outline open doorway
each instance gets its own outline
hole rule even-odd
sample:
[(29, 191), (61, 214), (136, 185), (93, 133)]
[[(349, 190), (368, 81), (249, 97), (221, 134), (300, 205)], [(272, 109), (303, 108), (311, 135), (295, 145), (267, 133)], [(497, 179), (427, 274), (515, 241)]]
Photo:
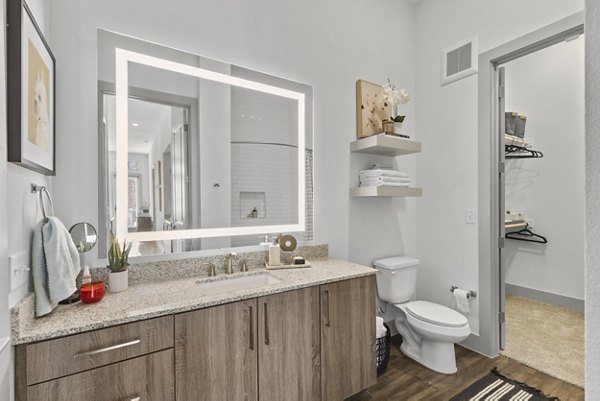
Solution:
[(504, 87), (504, 95), (500, 102), (499, 119), (504, 118), (504, 173), (500, 178), (499, 186), (500, 204), (504, 206), (504, 229), (506, 241), (500, 252), (501, 285), (505, 290), (499, 306), (505, 317), (500, 339), (501, 353), (531, 367), (582, 387), (584, 383), (584, 201), (585, 195), (584, 64), (584, 35), (574, 35), (560, 42), (499, 65), (499, 79)]
[[(479, 55), (479, 99), (478, 176), (479, 197), (478, 206), (480, 311), (480, 335), (476, 340), (478, 349), (492, 357), (502, 352), (527, 365), (577, 385), (583, 385), (583, 310), (584, 201), (584, 133), (583, 126), (584, 94), (583, 48), (584, 14), (579, 12)], [(552, 312), (558, 310), (579, 314), (574, 320)], [(520, 329), (515, 331), (515, 319), (520, 311), (522, 315)]]

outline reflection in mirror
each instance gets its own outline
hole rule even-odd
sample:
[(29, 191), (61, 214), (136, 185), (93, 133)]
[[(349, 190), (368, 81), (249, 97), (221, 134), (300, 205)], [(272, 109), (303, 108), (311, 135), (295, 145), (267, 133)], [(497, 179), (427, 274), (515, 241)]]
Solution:
[(98, 237), (97, 232), (94, 226), (89, 223), (82, 222), (74, 225), (68, 230), (74, 243), (77, 249), (80, 254), (88, 252), (94, 247), (97, 241)]
[[(117, 100), (115, 88), (115, 53), (117, 48), (124, 49), (191, 66), (279, 89), (286, 93), (299, 93), (303, 98), (305, 132), (299, 132), (299, 101), (293, 98), (133, 62), (128, 62), (127, 133), (127, 154), (120, 171), (126, 171), (126, 220), (126, 232), (129, 238), (137, 239), (131, 256), (160, 254), (255, 245), (259, 243), (259, 233), (252, 228), (275, 226), (299, 227), (300, 220), (305, 221), (303, 232), (294, 232), (298, 239), (312, 241), (312, 87), (124, 36), (99, 30), (98, 45), (100, 111), (101, 171), (105, 171), (103, 196), (106, 226), (101, 227), (101, 248), (105, 249), (110, 232), (118, 232), (117, 215), (119, 195), (117, 153)], [(304, 193), (299, 193), (300, 176), (304, 177)], [(298, 150), (300, 134), (305, 143), (302, 152)], [(306, 205), (301, 220), (299, 199)], [(180, 237), (164, 239), (163, 235), (170, 232)], [(281, 230), (264, 229), (260, 233), (277, 233)], [(211, 229), (211, 235), (202, 234), (204, 229)], [(180, 235), (189, 231), (200, 235)]]

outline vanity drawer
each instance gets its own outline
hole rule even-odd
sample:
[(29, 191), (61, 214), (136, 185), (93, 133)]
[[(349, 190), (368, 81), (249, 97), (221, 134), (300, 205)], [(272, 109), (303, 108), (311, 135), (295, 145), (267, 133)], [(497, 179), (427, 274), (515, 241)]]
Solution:
[(173, 315), (107, 328), (42, 342), (25, 345), (26, 361), (27, 385), (34, 384), (128, 359), (173, 347), (174, 341), (174, 330)]
[(174, 397), (173, 350), (170, 349), (73, 375), (27, 387), (27, 401), (80, 401), (84, 400), (105, 401), (172, 401)]

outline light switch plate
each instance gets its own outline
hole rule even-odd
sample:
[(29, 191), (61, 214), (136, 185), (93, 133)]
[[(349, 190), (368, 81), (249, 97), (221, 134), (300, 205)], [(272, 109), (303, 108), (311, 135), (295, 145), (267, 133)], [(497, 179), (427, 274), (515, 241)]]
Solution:
[(470, 209), (466, 210), (465, 218), (466, 224), (474, 225), (476, 222), (476, 214), (474, 209)]
[(28, 256), (27, 252), (23, 251), (9, 256), (10, 284), (11, 292), (24, 285), (28, 282), (30, 275), (30, 270)]

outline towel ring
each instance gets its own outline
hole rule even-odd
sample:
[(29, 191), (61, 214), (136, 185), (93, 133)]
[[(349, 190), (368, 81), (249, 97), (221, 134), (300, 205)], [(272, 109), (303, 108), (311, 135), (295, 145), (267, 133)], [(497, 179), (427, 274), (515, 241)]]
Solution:
[(31, 184), (31, 193), (39, 193), (39, 197), (44, 223), (48, 222), (48, 216), (45, 209), (43, 197), (43, 193), (45, 193), (47, 197), (50, 204), (51, 212), (50, 216), (54, 216), (54, 212), (53, 201), (50, 195), (45, 186), (41, 186), (36, 184)]

